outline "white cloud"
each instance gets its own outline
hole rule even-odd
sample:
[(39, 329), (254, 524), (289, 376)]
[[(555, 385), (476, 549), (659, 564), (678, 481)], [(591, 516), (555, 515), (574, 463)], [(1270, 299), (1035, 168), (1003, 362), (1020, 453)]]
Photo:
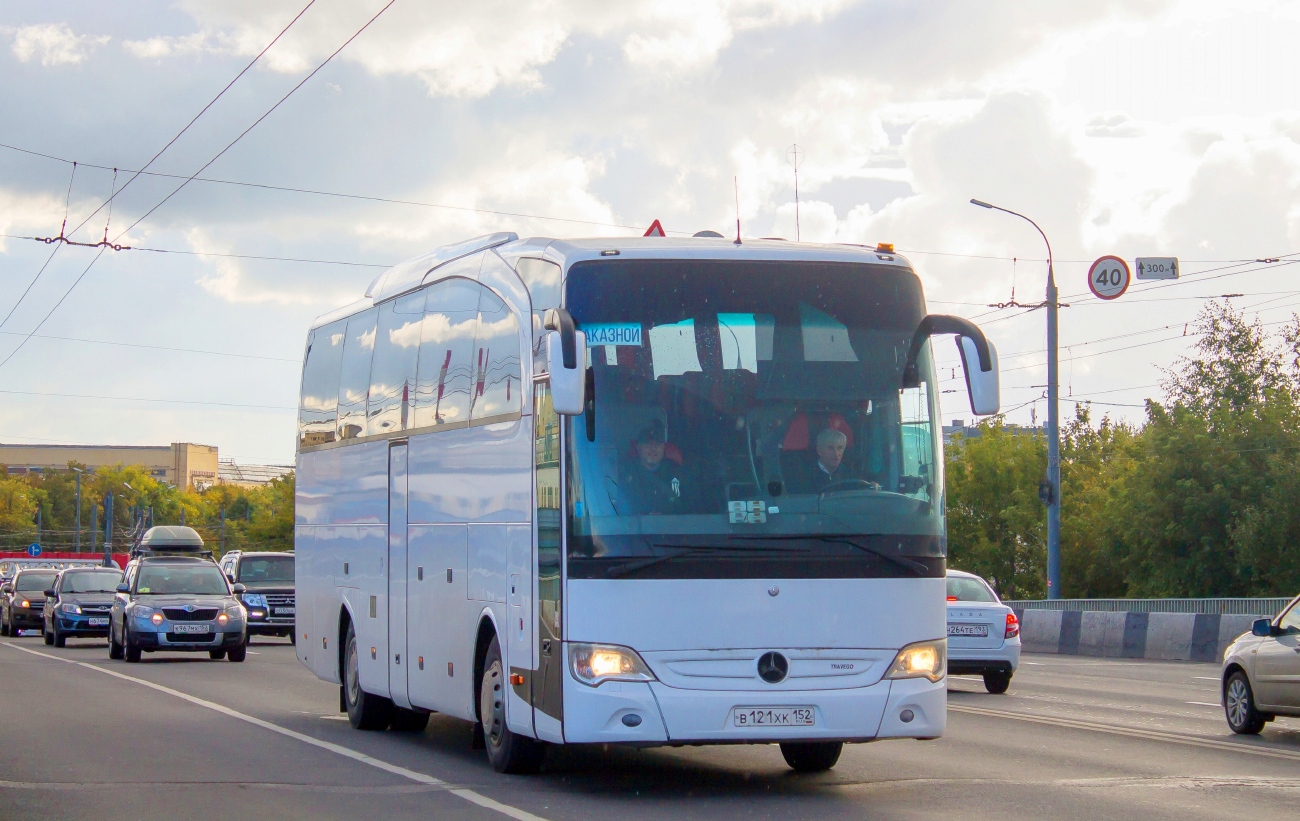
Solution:
[(15, 35), (11, 51), (20, 61), (26, 63), (37, 57), (43, 66), (74, 65), (84, 62), (95, 48), (110, 41), (109, 35), (76, 35), (66, 23), (52, 24), (36, 25), (7, 29)]
[(180, 55), (219, 50), (210, 40), (207, 32), (197, 32), (193, 34), (181, 36), (158, 36), (142, 40), (127, 40), (122, 43), (124, 49), (133, 56), (143, 59), (158, 59), (174, 55)]
[[(235, 304), (271, 304), (285, 306), (332, 306), (349, 301), (354, 295), (342, 290), (325, 289), (309, 284), (300, 288), (272, 287), (250, 280), (241, 260), (227, 257), (207, 256), (202, 258), (210, 271), (199, 276), (197, 283), (204, 291), (225, 302)], [(211, 239), (205, 230), (195, 228), (185, 233), (191, 249), (201, 254), (216, 253), (230, 253), (231, 249)]]

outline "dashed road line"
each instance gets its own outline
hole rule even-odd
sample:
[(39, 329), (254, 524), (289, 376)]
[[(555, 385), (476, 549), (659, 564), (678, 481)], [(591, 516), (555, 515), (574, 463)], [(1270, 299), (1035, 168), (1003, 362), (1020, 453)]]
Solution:
[(4, 646), (40, 657), (80, 667), (140, 685), (319, 748), (429, 787), (436, 787), (469, 802), (519, 821), (546, 821), (543, 818), (518, 808), (498, 802), (472, 790), (455, 787), (451, 784), (435, 777), (381, 760), (344, 746), (312, 737), (216, 703), (146, 680), (88, 663), (69, 659), (6, 642), (0, 642), (0, 646)]

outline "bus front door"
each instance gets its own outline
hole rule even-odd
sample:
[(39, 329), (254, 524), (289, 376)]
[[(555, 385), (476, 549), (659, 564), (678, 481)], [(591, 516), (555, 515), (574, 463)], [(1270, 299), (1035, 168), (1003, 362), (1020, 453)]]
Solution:
[(408, 448), (407, 442), (393, 442), (389, 448), (388, 505), (388, 552), (386, 570), (388, 585), (388, 648), (389, 692), (393, 702), (402, 707), (410, 707), (407, 670), (410, 664), (407, 654), (408, 530)]

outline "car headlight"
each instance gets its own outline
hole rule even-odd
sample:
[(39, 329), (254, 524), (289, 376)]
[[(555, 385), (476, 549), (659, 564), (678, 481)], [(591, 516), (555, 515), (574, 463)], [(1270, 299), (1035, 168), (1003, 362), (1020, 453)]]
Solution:
[(890, 679), (926, 678), (935, 683), (946, 675), (946, 638), (913, 643), (902, 648), (896, 656), (885, 678)]
[(574, 677), (582, 683), (595, 687), (606, 681), (655, 681), (655, 677), (643, 660), (634, 650), (620, 646), (573, 643), (569, 645), (569, 661)]
[(250, 607), (267, 607), (267, 602), (264, 594), (250, 593), (243, 593), (242, 600), (245, 606)]
[(242, 620), (245, 616), (246, 610), (241, 604), (235, 604), (225, 608), (222, 614), (226, 616), (231, 620)]
[(164, 622), (164, 617), (162, 613), (158, 611), (154, 611), (150, 617), (151, 623), (155, 625), (160, 625)]
[(69, 602), (60, 604), (59, 609), (62, 613), (77, 615), (81, 615), (82, 611), (79, 605), (75, 603)]
[(31, 607), (29, 599), (21, 599), (19, 606), (23, 608), (27, 608)]
[(136, 605), (131, 608), (131, 615), (138, 618), (147, 618), (155, 613), (155, 609), (144, 605)]

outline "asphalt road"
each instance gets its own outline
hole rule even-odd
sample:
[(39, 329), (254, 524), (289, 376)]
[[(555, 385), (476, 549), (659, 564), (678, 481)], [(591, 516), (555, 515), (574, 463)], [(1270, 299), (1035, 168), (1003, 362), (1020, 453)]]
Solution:
[(137, 665), (109, 661), (104, 643), (72, 640), (64, 650), (46, 647), (37, 636), (0, 640), (0, 819), (366, 819), (370, 818), (505, 819), (690, 819), (935, 818), (1154, 819), (1294, 818), (1300, 797), (1300, 720), (1280, 719), (1253, 740), (1229, 733), (1217, 703), (1217, 665), (1028, 655), (1007, 696), (988, 696), (977, 679), (952, 678), (948, 732), (936, 742), (894, 741), (848, 747), (833, 772), (808, 776), (790, 772), (775, 745), (640, 750), (553, 747), (543, 775), (504, 777), (489, 770), (482, 752), (471, 749), (469, 725), (436, 716), (421, 736), (356, 732), (339, 715), (337, 688), (318, 681), (299, 665), (288, 643), (256, 643), (245, 664), (209, 661), (206, 656), (153, 654)]

